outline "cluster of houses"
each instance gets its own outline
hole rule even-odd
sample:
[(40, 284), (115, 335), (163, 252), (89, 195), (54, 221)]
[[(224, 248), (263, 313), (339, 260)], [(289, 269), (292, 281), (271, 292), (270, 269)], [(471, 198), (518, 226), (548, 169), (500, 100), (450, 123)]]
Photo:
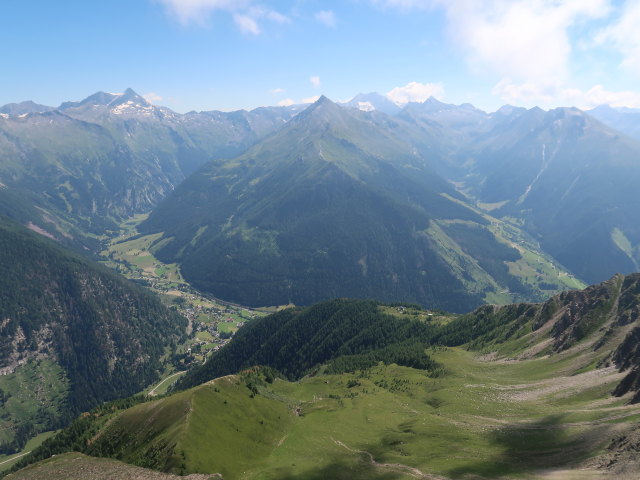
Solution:
[[(229, 323), (234, 324), (238, 328), (244, 325), (246, 321), (238, 321), (231, 315), (242, 315), (242, 310), (231, 306), (215, 306), (209, 307), (201, 305), (191, 304), (193, 305), (183, 311), (191, 323), (193, 327), (194, 332), (207, 332), (211, 334), (213, 338), (211, 341), (198, 340), (188, 349), (188, 353), (196, 353), (204, 355), (205, 358), (210, 353), (218, 350), (229, 342), (234, 333), (230, 332), (220, 332), (217, 326), (221, 323)], [(194, 296), (186, 297), (194, 302), (198, 298)], [(255, 317), (256, 313), (250, 313), (249, 319)], [(208, 321), (202, 321), (203, 316), (208, 318)]]

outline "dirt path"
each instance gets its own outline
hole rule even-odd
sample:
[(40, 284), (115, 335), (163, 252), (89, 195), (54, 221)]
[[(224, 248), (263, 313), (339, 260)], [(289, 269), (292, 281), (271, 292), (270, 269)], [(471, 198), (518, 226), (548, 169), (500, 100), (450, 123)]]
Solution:
[(172, 378), (182, 374), (184, 374), (185, 373), (181, 371), (171, 375), (167, 377), (161, 381), (151, 390), (149, 392), (147, 395), (151, 397), (156, 396), (156, 390), (164, 383)]
[(286, 435), (284, 435), (279, 441), (277, 445), (277, 447), (280, 447), (284, 442), (288, 436), (288, 434)]
[(431, 480), (448, 480), (448, 478), (425, 473), (416, 468), (406, 465), (395, 463), (380, 463), (375, 460), (370, 452), (357, 450), (351, 448), (342, 442), (333, 438), (332, 441), (336, 444), (344, 448), (350, 452), (366, 456), (371, 464), (377, 468), (381, 468), (393, 470), (406, 474), (415, 478)]
[(0, 462), (0, 466), (1, 465), (8, 463), (17, 459), (24, 456), (25, 456), (32, 452), (31, 451), (27, 451), (27, 452), (17, 455), (11, 458), (4, 461)]

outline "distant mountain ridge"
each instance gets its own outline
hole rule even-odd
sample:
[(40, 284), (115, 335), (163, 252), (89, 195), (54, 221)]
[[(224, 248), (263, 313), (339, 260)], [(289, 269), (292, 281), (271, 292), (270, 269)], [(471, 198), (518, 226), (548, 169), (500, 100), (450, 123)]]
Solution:
[[(593, 283), (619, 272), (628, 273), (640, 268), (640, 237), (634, 187), (639, 178), (636, 163), (640, 143), (593, 118), (597, 117), (622, 129), (621, 117), (631, 125), (636, 111), (600, 108), (588, 114), (575, 109), (540, 110), (506, 106), (490, 114), (468, 104), (452, 105), (431, 98), (422, 103), (408, 103), (400, 109), (385, 96), (373, 93), (355, 96), (345, 107), (365, 125), (378, 131), (378, 138), (360, 139), (356, 146), (370, 159), (336, 166), (351, 177), (365, 175), (367, 181), (380, 181), (376, 188), (394, 189), (380, 173), (362, 166), (383, 151), (389, 160), (396, 148), (408, 166), (425, 170), (411, 178), (439, 178), (440, 184), (454, 183), (439, 191), (486, 210), (495, 218), (527, 232), (548, 253), (577, 276)], [(150, 103), (130, 88), (120, 94), (98, 92), (79, 102), (66, 102), (56, 109), (27, 102), (4, 109), (18, 114), (0, 114), (0, 212), (66, 243), (91, 251), (97, 249), (95, 237), (115, 228), (122, 219), (138, 213), (148, 213), (177, 186), (208, 161), (235, 158), (262, 139), (288, 128), (288, 123), (301, 114), (300, 107), (262, 107), (249, 112), (190, 112), (183, 115)], [(340, 155), (347, 159), (351, 153), (344, 147), (354, 132), (347, 130)], [(549, 283), (540, 277), (536, 283)]]
[(607, 127), (578, 109), (560, 108), (546, 112), (539, 109), (517, 110), (501, 118), (495, 117), (482, 135), (457, 153), (459, 163), (467, 165), (464, 183), (470, 195), (492, 208), (493, 215), (520, 218), (525, 229), (539, 240), (544, 249), (581, 278), (592, 283), (619, 273), (632, 273), (640, 268), (640, 233), (638, 226), (640, 204), (634, 188), (640, 180), (640, 143)]
[(19, 103), (11, 103), (0, 107), (0, 114), (11, 115), (23, 115), (31, 113), (40, 113), (56, 109), (53, 107), (47, 106), (36, 103), (32, 101), (24, 101)]
[[(20, 219), (24, 224), (31, 222), (60, 241), (94, 249), (92, 237), (114, 228), (121, 219), (150, 210), (187, 176), (209, 159), (236, 155), (258, 139), (278, 128), (294, 114), (295, 110), (283, 107), (263, 108), (248, 112), (205, 112), (180, 115), (164, 107), (156, 107), (128, 88), (123, 94), (99, 92), (79, 102), (65, 102), (57, 109), (43, 108), (28, 102), (6, 110), (27, 112), (19, 115), (3, 114), (0, 118), (0, 183), (15, 196), (22, 197), (39, 210), (38, 214), (31, 213)], [(13, 217), (12, 207), (0, 212)]]
[(638, 109), (620, 108), (616, 108), (606, 105), (601, 105), (586, 112), (606, 125), (627, 135), (637, 140), (640, 140), (640, 112)]

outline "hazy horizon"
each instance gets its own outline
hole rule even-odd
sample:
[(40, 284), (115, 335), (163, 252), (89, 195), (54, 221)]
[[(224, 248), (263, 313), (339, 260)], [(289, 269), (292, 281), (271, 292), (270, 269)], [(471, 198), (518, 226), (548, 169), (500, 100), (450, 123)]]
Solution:
[(0, 35), (5, 47), (0, 105), (27, 100), (55, 107), (66, 100), (78, 100), (98, 91), (121, 91), (130, 86), (142, 95), (175, 111), (252, 109), (260, 106), (306, 103), (322, 93), (335, 101), (345, 101), (358, 93), (379, 92), (399, 101), (423, 101), (430, 96), (451, 104), (470, 103), (484, 111), (494, 111), (504, 104), (547, 109), (564, 105), (587, 109), (602, 104), (640, 108), (640, 35), (635, 27), (640, 19), (640, 6), (634, 1), (597, 0), (556, 2), (548, 0), (493, 0), (444, 2), (440, 0), (257, 1), (197, 0), (149, 0), (54, 4), (30, 0), (6, 3), (0, 9), (6, 24)]

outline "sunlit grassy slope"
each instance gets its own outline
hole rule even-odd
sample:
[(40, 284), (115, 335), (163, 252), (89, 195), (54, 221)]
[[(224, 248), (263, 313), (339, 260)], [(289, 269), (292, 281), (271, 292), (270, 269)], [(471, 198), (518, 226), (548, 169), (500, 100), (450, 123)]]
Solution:
[(426, 372), (404, 367), (381, 365), (359, 373), (308, 377), (296, 383), (278, 379), (269, 384), (242, 375), (225, 377), (167, 398), (133, 407), (108, 425), (89, 450), (94, 453), (108, 454), (132, 463), (178, 473), (222, 473), (225, 479), (244, 478), (277, 479), (364, 478), (459, 478), (539, 478), (550, 470), (576, 479), (563, 470), (584, 469), (584, 460), (605, 453), (612, 437), (627, 430), (640, 419), (640, 406), (625, 405), (625, 398), (610, 398), (610, 393), (622, 376), (612, 368), (579, 372), (585, 359), (578, 353), (519, 361), (493, 360), (455, 347), (432, 352), (434, 357), (447, 368), (447, 374), (432, 379)]
[[(127, 410), (105, 409), (76, 421), (79, 433), (72, 442), (56, 442), (95, 456), (108, 456), (141, 466), (171, 473), (219, 473), (228, 479), (498, 479), (638, 478), (640, 438), (640, 411), (635, 376), (638, 360), (640, 275), (620, 276), (582, 291), (565, 292), (544, 303), (481, 307), (469, 315), (450, 315), (409, 305), (385, 306), (368, 301), (338, 300), (257, 319), (209, 361), (226, 365), (237, 374), (219, 377), (167, 397), (138, 404)], [(417, 368), (391, 363), (392, 355), (378, 357), (387, 363), (336, 362), (343, 346), (376, 345), (376, 353), (392, 338), (404, 346), (401, 333), (408, 324), (430, 360)], [(270, 367), (278, 367), (290, 379), (277, 378)], [(353, 325), (361, 325), (355, 335), (349, 333)], [(308, 352), (299, 359), (294, 353)], [(255, 362), (268, 367), (251, 367)]]

